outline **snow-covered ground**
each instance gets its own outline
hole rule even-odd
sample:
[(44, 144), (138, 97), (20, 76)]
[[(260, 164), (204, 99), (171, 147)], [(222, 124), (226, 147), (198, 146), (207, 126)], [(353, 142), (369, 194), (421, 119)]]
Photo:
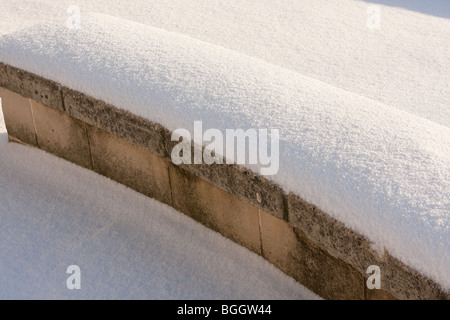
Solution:
[(269, 178), (281, 185), (286, 192), (294, 192), (373, 241), (376, 248), (386, 248), (391, 254), (435, 280), (445, 289), (450, 290), (450, 103), (450, 16), (450, 1), (429, 0), (425, 6), (416, 1), (368, 1), (346, 0), (285, 1), (153, 0), (139, 0), (124, 4), (120, 1), (77, 1), (80, 12), (80, 29), (67, 28), (70, 1), (2, 0), (3, 18), (0, 23), (0, 61), (28, 70), (161, 123), (169, 129), (186, 128), (191, 130), (195, 120), (202, 120), (205, 129), (280, 128), (280, 172)]
[[(234, 243), (167, 206), (92, 172), (55, 157), (40, 150), (8, 142), (2, 115), (0, 111), (0, 299), (317, 299), (317, 296), (259, 256)], [(69, 265), (79, 265), (81, 273), (81, 290), (69, 290), (65, 284), (69, 276), (66, 272)]]

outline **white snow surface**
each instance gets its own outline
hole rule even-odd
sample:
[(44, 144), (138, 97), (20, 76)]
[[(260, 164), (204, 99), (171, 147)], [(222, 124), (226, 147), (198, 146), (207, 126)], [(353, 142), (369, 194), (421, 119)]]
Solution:
[[(285, 274), (261, 257), (238, 245), (171, 208), (108, 179), (37, 149), (7, 142), (7, 136), (0, 109), (0, 299), (319, 299), (316, 295)], [(79, 265), (81, 273), (81, 290), (69, 290), (65, 284), (69, 276), (66, 272), (68, 265)]]
[[(446, 290), (450, 290), (450, 104), (450, 15), (444, 14), (450, 5), (442, 1), (428, 1), (444, 8), (438, 16), (435, 11), (423, 11), (416, 1), (404, 2), (387, 1), (371, 2), (346, 0), (332, 1), (179, 1), (136, 1), (124, 5), (119, 1), (77, 1), (81, 11), (81, 29), (72, 31), (66, 27), (68, 2), (32, 1), (2, 1), (6, 18), (0, 25), (0, 61), (33, 72), (162, 124), (169, 129), (186, 128), (192, 131), (193, 121), (202, 120), (204, 129), (280, 128), (280, 172), (269, 178), (283, 187), (286, 192), (294, 192), (373, 241), (376, 248), (385, 247), (392, 255), (435, 280)], [(375, 4), (381, 8), (381, 30), (370, 30), (367, 26), (367, 7)], [(247, 166), (258, 173), (258, 166)]]

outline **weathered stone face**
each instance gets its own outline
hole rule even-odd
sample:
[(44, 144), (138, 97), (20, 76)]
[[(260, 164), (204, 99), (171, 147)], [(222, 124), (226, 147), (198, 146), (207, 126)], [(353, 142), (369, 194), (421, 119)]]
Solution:
[(92, 168), (89, 145), (86, 128), (86, 126), (83, 122), (71, 117), (66, 113), (57, 109), (51, 108), (39, 102), (31, 100), (31, 106), (34, 120), (37, 139), (39, 148), (53, 154), (91, 170)]
[(285, 221), (278, 219), (267, 213), (261, 211), (261, 232), (263, 256), (282, 270), (296, 279), (310, 289), (325, 299), (353, 299), (360, 300), (364, 299), (364, 291), (363, 278), (362, 274), (343, 261), (335, 258), (328, 254), (328, 252), (308, 239), (303, 232), (298, 229), (293, 227)]
[(62, 95), (61, 86), (54, 82), (35, 75), (31, 73), (6, 65), (0, 62), (0, 87), (2, 87), (18, 94), (26, 98), (28, 98), (59, 110), (64, 111), (64, 105)]
[(7, 129), (10, 136), (30, 145), (37, 146), (37, 141), (31, 109), (30, 100), (16, 93), (4, 88), (0, 88), (0, 95), (2, 102), (3, 112)]
[(88, 134), (90, 143), (90, 147), (94, 171), (112, 179), (148, 196), (170, 205), (172, 203), (167, 161), (160, 156), (123, 139), (92, 126), (88, 125)]
[(173, 207), (212, 229), (255, 252), (261, 254), (258, 209), (250, 204), (196, 176), (189, 172), (175, 165), (170, 164), (169, 168), (173, 200)]

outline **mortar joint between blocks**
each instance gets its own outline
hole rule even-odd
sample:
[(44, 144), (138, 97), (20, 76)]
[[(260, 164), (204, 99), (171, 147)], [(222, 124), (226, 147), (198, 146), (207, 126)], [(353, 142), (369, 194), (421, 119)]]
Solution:
[(39, 141), (36, 128), (34, 112), (32, 105), (32, 100), (29, 98), (27, 98), (30, 110), (32, 120), (33, 124), (34, 135), (35, 137), (36, 146), (39, 148)]

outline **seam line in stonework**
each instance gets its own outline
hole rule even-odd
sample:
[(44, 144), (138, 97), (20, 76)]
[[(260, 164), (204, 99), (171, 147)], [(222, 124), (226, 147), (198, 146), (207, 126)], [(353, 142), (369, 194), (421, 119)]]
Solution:
[(90, 139), (89, 131), (88, 130), (87, 125), (88, 124), (84, 123), (84, 128), (87, 140), (88, 146), (88, 150), (91, 163), (92, 170), (95, 171), (94, 167), (94, 163), (92, 155)]
[(32, 103), (30, 98), (27, 98), (31, 114), (33, 125), (34, 132), (36, 144), (37, 147), (39, 147), (39, 142), (36, 127), (35, 122), (35, 118), (33, 110)]
[(167, 161), (167, 165), (168, 179), (169, 183), (170, 199), (171, 205), (174, 209), (174, 197), (172, 188), (172, 184), (170, 170), (170, 163), (171, 162)]
[(258, 216), (259, 232), (260, 248), (261, 256), (265, 257), (264, 256), (263, 244), (262, 237), (262, 228), (261, 213), (261, 209), (258, 208)]

